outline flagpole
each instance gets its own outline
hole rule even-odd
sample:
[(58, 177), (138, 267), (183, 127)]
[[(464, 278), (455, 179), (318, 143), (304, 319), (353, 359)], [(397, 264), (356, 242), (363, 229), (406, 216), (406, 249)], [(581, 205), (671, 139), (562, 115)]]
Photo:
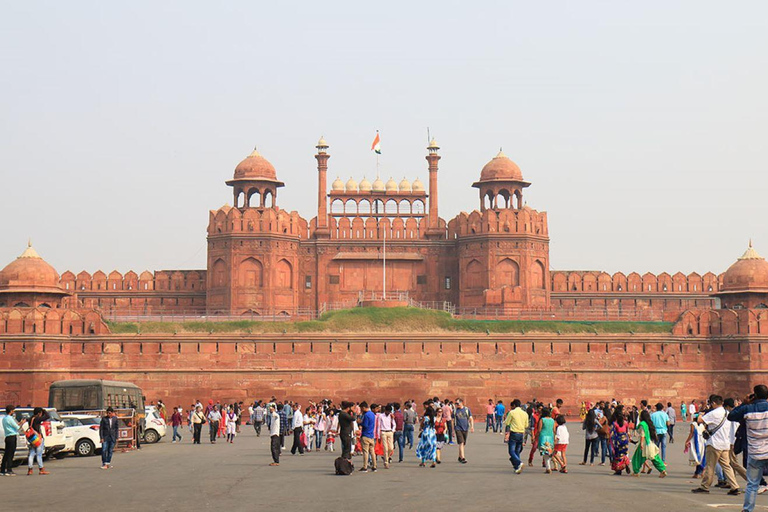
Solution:
[(386, 244), (386, 226), (384, 230), (383, 241), (383, 300), (386, 301)]

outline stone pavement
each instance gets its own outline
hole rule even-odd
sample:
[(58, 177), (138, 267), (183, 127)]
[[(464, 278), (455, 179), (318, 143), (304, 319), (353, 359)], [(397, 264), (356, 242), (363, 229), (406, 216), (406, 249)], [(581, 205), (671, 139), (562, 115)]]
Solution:
[[(584, 444), (579, 423), (569, 423), (572, 443), (568, 449), (570, 474), (543, 475), (539, 457), (520, 475), (514, 475), (500, 434), (485, 434), (483, 423), (470, 435), (466, 465), (458, 464), (456, 446), (445, 447), (443, 464), (434, 469), (418, 467), (414, 451), (406, 450), (405, 461), (374, 473), (358, 473), (345, 477), (334, 476), (333, 461), (337, 455), (322, 451), (301, 456), (284, 452), (280, 466), (271, 468), (267, 436), (257, 437), (247, 425), (232, 445), (217, 443), (194, 446), (187, 430), (182, 443), (173, 444), (166, 438), (137, 452), (115, 454), (113, 470), (99, 470), (100, 457), (69, 457), (47, 463), (51, 476), (25, 476), (25, 466), (18, 467), (19, 478), (0, 478), (0, 492), (4, 510), (54, 510), (58, 512), (96, 510), (96, 506), (123, 510), (125, 506), (162, 510), (256, 510), (279, 498), (278, 510), (324, 510), (409, 511), (433, 507), (446, 511), (456, 510), (577, 511), (636, 509), (642, 502), (642, 510), (675, 511), (713, 510), (740, 511), (743, 497), (728, 497), (723, 489), (713, 489), (711, 495), (692, 495), (689, 490), (697, 485), (682, 449), (687, 427), (678, 426), (678, 442), (669, 447), (669, 475), (665, 480), (653, 475), (613, 477), (608, 467), (578, 465)], [(768, 510), (768, 495), (758, 497), (758, 510)], [(355, 457), (355, 465), (360, 468), (360, 457)]]

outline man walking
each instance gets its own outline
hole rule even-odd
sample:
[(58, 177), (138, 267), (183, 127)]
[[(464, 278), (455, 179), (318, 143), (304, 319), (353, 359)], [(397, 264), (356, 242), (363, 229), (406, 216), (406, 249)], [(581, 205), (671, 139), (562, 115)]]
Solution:
[(119, 438), (118, 425), (118, 421), (114, 414), (113, 407), (108, 407), (106, 411), (106, 416), (101, 419), (99, 430), (102, 449), (102, 464), (101, 469), (109, 469), (113, 467), (111, 462), (114, 448)]
[(520, 399), (514, 399), (510, 405), (510, 410), (505, 420), (505, 426), (509, 429), (507, 441), (508, 443), (508, 451), (510, 459), (516, 474), (520, 474), (524, 468), (520, 458), (520, 454), (523, 448), (523, 438), (529, 419), (527, 413), (520, 408), (521, 404)]
[(363, 460), (363, 466), (359, 471), (364, 472), (368, 471), (369, 456), (372, 461), (372, 466), (371, 471), (376, 472), (377, 468), (377, 464), (375, 452), (375, 446), (374, 433), (376, 421), (375, 415), (368, 406), (367, 402), (363, 401), (360, 405), (362, 412), (361, 441)]
[(743, 512), (753, 512), (755, 505), (758, 488), (764, 470), (768, 465), (768, 420), (768, 388), (764, 385), (754, 386), (754, 393), (745, 398), (744, 403), (731, 411), (728, 415), (728, 420), (735, 422), (746, 423), (747, 443), (747, 484), (743, 507)]
[(706, 449), (705, 453), (706, 465), (703, 473), (700, 487), (693, 489), (693, 493), (710, 493), (709, 489), (715, 476), (715, 469), (718, 462), (730, 487), (729, 495), (738, 495), (740, 490), (730, 463), (730, 447), (729, 430), (727, 426), (727, 414), (723, 406), (723, 398), (718, 395), (711, 395), (710, 400), (713, 409), (706, 414), (698, 417), (698, 422), (704, 424), (709, 437), (706, 442)]
[(355, 419), (352, 412), (353, 403), (348, 401), (341, 401), (341, 407), (342, 409), (339, 413), (338, 423), (339, 427), (339, 436), (341, 440), (342, 450), (341, 457), (347, 460), (352, 460), (351, 450), (353, 430), (353, 426)]
[[(265, 410), (261, 403), (262, 402), (258, 402), (253, 409), (253, 417), (251, 418), (257, 437), (260, 437), (261, 429), (264, 422), (265, 414)], [(271, 427), (270, 429), (270, 436), (271, 434)], [(279, 434), (279, 427), (278, 432)], [(271, 411), (270, 414), (271, 417)]]
[(394, 443), (398, 446), (399, 456), (399, 463), (403, 461), (404, 449), (404, 438), (403, 434), (404, 430), (404, 415), (400, 409), (401, 407), (399, 403), (393, 403), (394, 412), (393, 417), (395, 422)]
[(294, 455), (298, 449), (299, 454), (303, 456), (304, 452), (304, 448), (301, 442), (301, 434), (303, 431), (303, 416), (300, 409), (300, 404), (296, 403), (293, 406), (293, 417), (291, 427), (293, 430), (293, 443), (290, 454)]
[(667, 406), (666, 413), (669, 419), (668, 428), (669, 444), (674, 444), (674, 428), (676, 421), (676, 412), (671, 402), (667, 402)]
[(182, 425), (183, 419), (178, 407), (174, 407), (173, 413), (171, 417), (171, 422), (173, 433), (172, 443), (176, 443), (177, 437), (179, 441), (183, 440), (179, 430)]
[(486, 428), (485, 432), (487, 433), (490, 428), (496, 434), (495, 415), (495, 405), (492, 399), (489, 399), (486, 408)]
[(280, 422), (280, 434), (281, 450), (285, 450), (285, 437), (289, 434), (291, 427), (288, 417), (288, 409), (290, 409), (289, 405), (287, 403), (283, 404), (277, 404)]
[(465, 448), (469, 432), (474, 432), (473, 418), (470, 409), (465, 406), (463, 400), (457, 397), (456, 402), (456, 409), (454, 413), (455, 428), (456, 438), (459, 450), (458, 459), (459, 462), (464, 464), (468, 463), (465, 457)]
[[(4, 451), (0, 468), (0, 476), (17, 476), (13, 471), (13, 463), (15, 454), (17, 447), (17, 438), (19, 434), (20, 425), (17, 422), (14, 416), (15, 406), (9, 405), (5, 408), (6, 414), (2, 421), (2, 427), (5, 437), (5, 444)], [(22, 419), (22, 424), (27, 420)]]
[(409, 449), (413, 448), (415, 426), (418, 422), (418, 415), (414, 409), (413, 402), (406, 402), (406, 408), (404, 413), (403, 444), (408, 443)]
[(279, 466), (279, 459), (281, 451), (281, 441), (280, 428), (281, 424), (279, 415), (277, 414), (275, 405), (270, 405), (269, 412), (270, 451), (273, 461), (270, 466)]
[(494, 430), (504, 435), (504, 429), (503, 424), (505, 417), (505, 407), (502, 401), (500, 399), (495, 406), (495, 428)]
[(660, 448), (660, 452), (662, 461), (666, 462), (667, 435), (669, 422), (669, 417), (665, 411), (662, 403), (657, 403), (655, 406), (655, 412), (651, 414), (651, 419), (656, 431), (657, 437), (656, 445)]

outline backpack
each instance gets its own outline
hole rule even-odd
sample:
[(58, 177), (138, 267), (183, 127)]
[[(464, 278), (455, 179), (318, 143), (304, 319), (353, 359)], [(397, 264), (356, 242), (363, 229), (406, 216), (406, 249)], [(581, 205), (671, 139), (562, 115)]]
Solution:
[(354, 470), (354, 466), (352, 462), (342, 457), (338, 457), (334, 462), (335, 468), (335, 475), (348, 475), (352, 474)]

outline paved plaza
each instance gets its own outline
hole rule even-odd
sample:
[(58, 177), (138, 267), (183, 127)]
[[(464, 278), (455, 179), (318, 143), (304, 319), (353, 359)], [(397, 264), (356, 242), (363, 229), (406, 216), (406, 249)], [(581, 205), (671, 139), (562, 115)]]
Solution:
[[(540, 457), (520, 475), (513, 474), (500, 434), (484, 434), (482, 424), (469, 438), (466, 466), (458, 463), (456, 446), (448, 446), (444, 451), (444, 462), (435, 469), (419, 467), (413, 450), (406, 450), (405, 461), (374, 473), (356, 473), (347, 477), (334, 476), (333, 461), (339, 455), (321, 451), (299, 456), (284, 452), (280, 466), (271, 468), (267, 436), (257, 437), (247, 425), (234, 443), (192, 445), (188, 430), (181, 444), (172, 444), (168, 438), (135, 452), (115, 454), (113, 470), (99, 470), (100, 457), (54, 459), (46, 465), (52, 475), (0, 479), (4, 510), (33, 510), (80, 511), (106, 507), (143, 506), (156, 510), (256, 510), (278, 500), (280, 509), (324, 511), (380, 510), (413, 512), (433, 505), (442, 510), (582, 511), (636, 509), (664, 511), (741, 510), (743, 496), (730, 497), (722, 489), (713, 489), (710, 495), (693, 495), (689, 490), (697, 485), (682, 449), (687, 428), (678, 425), (679, 438), (668, 454), (669, 476), (662, 480), (655, 474), (638, 478), (613, 476), (608, 467), (578, 465), (584, 444), (579, 423), (569, 423), (572, 443), (568, 451), (570, 474), (543, 475)], [(768, 495), (759, 497), (757, 510), (768, 510)], [(16, 470), (19, 474), (26, 473), (25, 465)], [(355, 464), (359, 469), (361, 457), (355, 457)]]

